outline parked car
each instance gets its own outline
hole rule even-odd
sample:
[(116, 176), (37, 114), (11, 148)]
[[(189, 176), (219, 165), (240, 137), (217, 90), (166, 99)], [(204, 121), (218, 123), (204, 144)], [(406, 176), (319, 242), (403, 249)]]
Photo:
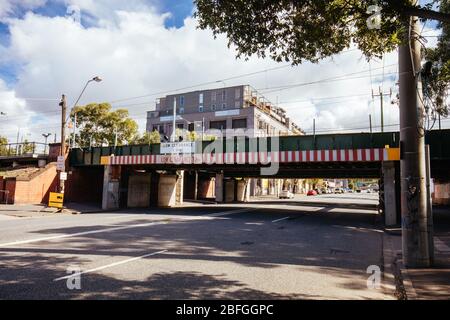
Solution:
[(318, 193), (314, 190), (310, 190), (307, 192), (307, 196), (316, 196), (317, 194)]
[(343, 194), (344, 192), (344, 190), (340, 188), (335, 188), (334, 193), (337, 194)]
[(294, 198), (294, 194), (291, 192), (287, 190), (282, 190), (284, 191), (281, 191), (279, 195), (279, 199), (290, 199)]

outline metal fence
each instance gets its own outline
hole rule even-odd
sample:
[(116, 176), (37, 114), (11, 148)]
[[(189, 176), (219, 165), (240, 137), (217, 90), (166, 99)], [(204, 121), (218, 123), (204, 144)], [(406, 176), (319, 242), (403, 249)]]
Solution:
[(30, 142), (26, 142), (24, 143), (20, 143), (0, 144), (0, 157), (22, 156), (31, 155), (48, 155), (49, 149), (49, 145), (44, 143)]

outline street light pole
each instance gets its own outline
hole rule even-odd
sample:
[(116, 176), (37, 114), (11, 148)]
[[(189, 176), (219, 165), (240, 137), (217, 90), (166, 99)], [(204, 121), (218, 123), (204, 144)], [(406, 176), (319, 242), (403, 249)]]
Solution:
[(47, 152), (47, 145), (48, 137), (51, 136), (51, 133), (46, 133), (48, 134), (42, 134), (42, 135), (45, 139), (44, 154), (48, 153)]
[[(97, 76), (87, 81), (87, 82), (78, 98), (75, 103), (73, 107), (74, 108), (76, 107), (81, 98), (89, 84), (94, 81), (96, 82), (100, 82), (103, 80), (99, 77)], [(74, 120), (73, 131), (72, 144), (72, 148), (76, 147), (75, 146), (75, 142), (77, 122), (77, 115), (78, 114), (74, 113)]]
[(176, 140), (176, 110), (177, 104), (176, 97), (174, 98), (173, 111), (173, 127), (172, 138), (172, 142), (175, 142)]

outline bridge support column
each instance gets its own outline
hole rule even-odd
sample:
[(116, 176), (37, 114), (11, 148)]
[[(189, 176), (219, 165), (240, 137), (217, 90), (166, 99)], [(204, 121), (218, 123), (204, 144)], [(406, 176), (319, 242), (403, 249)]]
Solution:
[(178, 176), (175, 174), (160, 174), (159, 178), (158, 189), (158, 207), (164, 207), (162, 208), (173, 207), (176, 205), (177, 195), (177, 184)]
[(215, 184), (215, 192), (216, 202), (220, 203), (224, 202), (224, 174), (222, 173), (218, 173), (217, 175), (216, 173)]
[(176, 192), (176, 204), (183, 204), (184, 196), (184, 172), (185, 174), (184, 170), (181, 170), (177, 172)]
[(246, 179), (241, 180), (237, 181), (237, 199), (235, 199), (239, 202), (248, 202), (250, 197), (250, 184), (248, 180)]
[(102, 209), (104, 210), (119, 209), (120, 205), (119, 198), (120, 172), (121, 167), (114, 167), (110, 165), (105, 165), (104, 168), (103, 191), (102, 200)]
[(225, 203), (231, 203), (235, 201), (236, 179), (228, 179), (230, 180), (226, 180), (224, 184), (225, 186)]
[(383, 162), (382, 167), (383, 173), (384, 195), (384, 204), (385, 208), (384, 212), (385, 216), (385, 226), (392, 226), (397, 224), (397, 202), (396, 195), (395, 166), (395, 162), (389, 161), (391, 162)]

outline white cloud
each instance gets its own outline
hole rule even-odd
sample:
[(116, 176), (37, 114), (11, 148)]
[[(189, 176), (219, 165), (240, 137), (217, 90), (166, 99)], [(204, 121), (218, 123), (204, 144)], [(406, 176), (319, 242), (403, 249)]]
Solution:
[(32, 119), (35, 114), (27, 109), (26, 101), (20, 98), (18, 98), (14, 90), (8, 89), (4, 81), (0, 78), (0, 112), (4, 113), (7, 116), (1, 115), (0, 118), (0, 135), (8, 137), (10, 142), (16, 142), (17, 131), (20, 131), (19, 139), (23, 138), (29, 138), (28, 134), (32, 133), (28, 127), (32, 121)]
[[(12, 92), (20, 97), (59, 98), (62, 93), (67, 94), (69, 106), (73, 104), (87, 80), (98, 74), (105, 80), (101, 83), (94, 83), (90, 85), (80, 103), (110, 101), (180, 88), (280, 66), (273, 61), (252, 58), (247, 61), (235, 59), (235, 52), (227, 48), (225, 36), (214, 40), (210, 32), (198, 30), (194, 18), (186, 18), (184, 27), (165, 29), (164, 22), (168, 16), (139, 1), (107, 1), (71, 0), (66, 3), (79, 5), (85, 11), (99, 19), (97, 26), (86, 28), (66, 17), (49, 18), (29, 13), (22, 19), (8, 19), (11, 35), (11, 45), (4, 52), (21, 65), (17, 81)], [(368, 113), (373, 114), (374, 126), (379, 126), (379, 99), (370, 104), (371, 88), (377, 89), (380, 84), (375, 76), (383, 73), (383, 62), (371, 62), (373, 77), (372, 85), (369, 77), (297, 87), (287, 90), (266, 93), (269, 100), (286, 102), (306, 99), (310, 101), (282, 105), (293, 119), (309, 132), (312, 126), (312, 118), (317, 118), (317, 130), (368, 127)], [(369, 69), (369, 65), (359, 51), (353, 50), (324, 61), (317, 65), (306, 63), (300, 66), (275, 70), (249, 77), (226, 81), (226, 85), (249, 84), (256, 88), (265, 89), (289, 84), (310, 82)], [(45, 118), (31, 120), (23, 110), (24, 118), (36, 138), (40, 136), (43, 124), (56, 131), (59, 123), (59, 108), (57, 102), (27, 100), (26, 107), (29, 112), (45, 113)], [(130, 113), (138, 120), (142, 131), (145, 127), (145, 112), (154, 107), (154, 100), (159, 96), (151, 96), (140, 99), (130, 100), (114, 106), (144, 103), (148, 104), (129, 106)], [(386, 98), (385, 124), (398, 123), (398, 111)], [(397, 63), (396, 53), (386, 55), (384, 73), (396, 72), (397, 68), (388, 66)], [(343, 96), (352, 96), (359, 94), (368, 94), (364, 97), (352, 97), (339, 99), (321, 100), (316, 98)], [(395, 80), (383, 83), (384, 90), (392, 88), (396, 93)], [(221, 82), (208, 87), (222, 87)], [(352, 76), (367, 76), (369, 72)], [(263, 94), (271, 90), (260, 90)], [(12, 139), (15, 133), (8, 133)]]
[(0, 21), (5, 18), (12, 14), (18, 9), (22, 9), (29, 10), (37, 8), (45, 5), (47, 1), (48, 0), (0, 0)]

